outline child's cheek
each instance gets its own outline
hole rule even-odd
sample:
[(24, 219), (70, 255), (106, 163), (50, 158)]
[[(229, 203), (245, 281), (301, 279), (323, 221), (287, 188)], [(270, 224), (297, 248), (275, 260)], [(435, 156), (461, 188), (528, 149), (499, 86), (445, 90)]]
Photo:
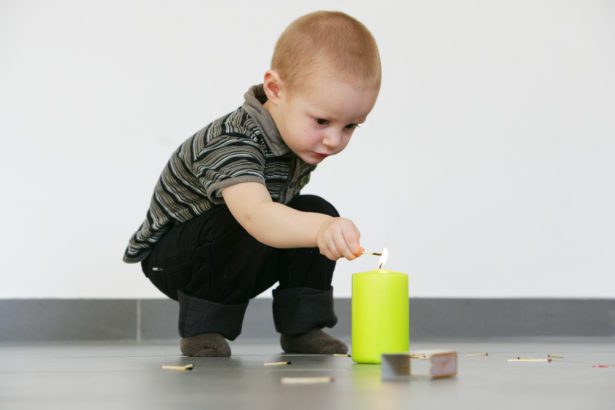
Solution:
[(324, 136), (320, 130), (316, 130), (314, 131), (313, 131), (309, 138), (310, 142), (310, 144), (314, 147), (319, 146), (322, 140), (323, 140)]

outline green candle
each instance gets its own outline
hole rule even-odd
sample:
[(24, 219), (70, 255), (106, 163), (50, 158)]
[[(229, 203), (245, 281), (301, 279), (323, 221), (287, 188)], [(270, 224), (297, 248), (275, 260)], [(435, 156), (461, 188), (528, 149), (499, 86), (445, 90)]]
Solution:
[(404, 353), (409, 351), (409, 309), (408, 276), (403, 273), (380, 269), (352, 275), (352, 360), (358, 363), (380, 363), (382, 353)]

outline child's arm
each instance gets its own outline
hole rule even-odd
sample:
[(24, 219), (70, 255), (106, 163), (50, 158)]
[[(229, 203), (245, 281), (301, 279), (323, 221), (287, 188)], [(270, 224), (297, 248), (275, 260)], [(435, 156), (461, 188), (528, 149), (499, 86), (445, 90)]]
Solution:
[(231, 213), (243, 228), (261, 243), (278, 248), (309, 248), (318, 247), (321, 253), (333, 261), (343, 257), (351, 260), (363, 253), (359, 243), (360, 234), (355, 225), (350, 220), (318, 213), (297, 211), (285, 205), (273, 202), (266, 187), (260, 183), (248, 182), (238, 184), (223, 188), (222, 195)]

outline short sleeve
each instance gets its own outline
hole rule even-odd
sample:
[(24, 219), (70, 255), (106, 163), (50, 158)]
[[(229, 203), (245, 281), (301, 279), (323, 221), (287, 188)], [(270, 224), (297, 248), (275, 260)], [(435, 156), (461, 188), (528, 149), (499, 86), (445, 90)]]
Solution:
[(264, 172), (265, 166), (265, 154), (260, 144), (247, 136), (227, 136), (223, 135), (209, 142), (195, 157), (193, 163), (193, 172), (205, 188), (208, 198), (214, 203), (219, 204), (224, 202), (220, 191), (226, 187), (240, 183), (249, 182), (257, 182), (266, 185)]

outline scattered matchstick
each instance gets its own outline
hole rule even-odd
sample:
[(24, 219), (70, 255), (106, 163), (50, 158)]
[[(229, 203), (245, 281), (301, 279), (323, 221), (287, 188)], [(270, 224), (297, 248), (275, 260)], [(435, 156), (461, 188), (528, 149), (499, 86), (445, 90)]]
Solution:
[(184, 365), (161, 365), (162, 369), (166, 370), (170, 370), (183, 371), (191, 370), (195, 367), (194, 366), (193, 364), (188, 364)]
[(596, 364), (591, 367), (596, 368), (607, 368), (611, 367), (610, 365), (606, 364)]
[(268, 362), (264, 363), (264, 366), (280, 366), (289, 365), (293, 362), (289, 361), (281, 361), (277, 362)]
[(553, 360), (550, 358), (528, 358), (516, 357), (518, 358), (509, 359), (506, 361), (511, 362), (550, 362)]
[(330, 383), (335, 380), (334, 377), (328, 376), (321, 377), (281, 377), (281, 384), (309, 384)]
[(332, 355), (335, 357), (351, 357), (351, 355), (349, 354), (336, 354), (338, 353)]
[(554, 355), (548, 354), (548, 358), (555, 359), (564, 359), (564, 356), (558, 355)]
[(465, 355), (471, 357), (482, 356), (488, 356), (488, 352), (480, 352), (478, 353), (468, 353)]

